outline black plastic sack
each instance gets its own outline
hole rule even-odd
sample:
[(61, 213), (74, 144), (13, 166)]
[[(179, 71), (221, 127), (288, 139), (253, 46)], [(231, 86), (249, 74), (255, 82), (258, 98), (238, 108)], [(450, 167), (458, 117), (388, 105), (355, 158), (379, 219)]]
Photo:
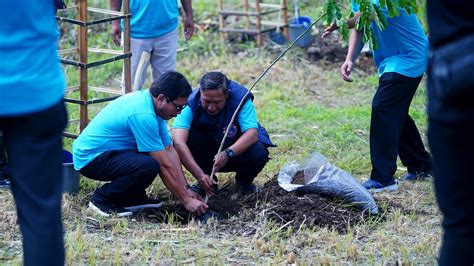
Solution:
[[(352, 176), (343, 170), (329, 163), (325, 157), (315, 151), (306, 162), (300, 165), (293, 163), (284, 166), (280, 172), (278, 178), (279, 185), (284, 189), (288, 191), (295, 191), (298, 195), (313, 193), (332, 198), (339, 199), (351, 204), (355, 207), (362, 210), (367, 211), (371, 214), (378, 214), (378, 208), (371, 194)], [(299, 171), (303, 171), (305, 176), (304, 185), (292, 183), (295, 176)]]

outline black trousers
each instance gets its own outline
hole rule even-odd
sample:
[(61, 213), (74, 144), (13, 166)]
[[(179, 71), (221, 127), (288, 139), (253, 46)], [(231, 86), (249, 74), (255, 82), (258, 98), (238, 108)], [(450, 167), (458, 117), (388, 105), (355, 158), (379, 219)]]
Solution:
[(407, 168), (409, 172), (420, 172), (431, 170), (431, 158), (424, 146), (418, 130), (413, 119), (408, 114), (410, 105), (420, 82), (422, 77), (412, 78), (396, 73), (384, 73), (379, 80), (379, 85), (372, 103), (372, 108), (370, 130), (370, 149), (372, 166), (372, 170), (370, 178), (381, 183), (387, 183), (392, 179), (397, 167), (397, 154), (402, 162)]
[(97, 157), (90, 163), (80, 170), (80, 173), (89, 178), (100, 181), (111, 181), (102, 186), (94, 192), (93, 200), (105, 200), (117, 203), (128, 198), (143, 197), (146, 195), (145, 189), (150, 186), (158, 174), (160, 167), (158, 162), (150, 156), (133, 150), (121, 150), (119, 151), (109, 151), (102, 154)]
[(439, 265), (474, 265), (474, 172), (473, 168), (474, 164), (474, 78), (472, 70), (474, 66), (474, 37), (472, 33), (469, 41), (469, 37), (458, 42), (453, 42), (438, 51), (434, 50), (428, 85), (428, 105), (429, 125), (428, 136), (433, 158), (433, 167), (436, 195), (439, 206), (444, 216), (443, 221), (444, 236), (439, 259)]
[[(251, 184), (255, 178), (261, 171), (269, 160), (269, 153), (266, 147), (261, 142), (257, 142), (249, 147), (245, 152), (229, 161), (219, 172), (236, 172), (236, 181), (245, 186)], [(196, 162), (206, 174), (211, 174), (212, 169), (214, 162), (213, 160), (218, 150), (219, 146), (215, 140), (210, 138), (205, 133), (201, 134), (197, 131), (192, 131), (189, 136), (187, 144)]]
[(9, 170), (11, 175), (11, 190), (17, 207), (18, 221), (23, 238), (24, 265), (64, 265), (63, 229), (61, 218), (62, 178), (62, 133), (67, 121), (67, 115), (63, 101), (43, 111), (25, 115), (10, 117), (0, 117), (0, 130), (3, 130), (5, 144), (8, 157)]
[(6, 178), (8, 174), (7, 161), (6, 153), (5, 150), (5, 146), (3, 136), (3, 134), (0, 130), (0, 179), (2, 178)]

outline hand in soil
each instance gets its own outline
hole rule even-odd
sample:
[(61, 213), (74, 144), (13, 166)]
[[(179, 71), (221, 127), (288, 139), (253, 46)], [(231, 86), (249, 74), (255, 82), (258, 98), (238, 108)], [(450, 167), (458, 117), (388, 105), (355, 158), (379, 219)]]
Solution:
[(214, 188), (217, 184), (217, 182), (216, 181), (211, 179), (209, 175), (204, 175), (197, 179), (197, 180), (205, 191), (207, 195), (212, 196), (216, 193), (213, 192), (215, 192)]
[(353, 81), (351, 77), (350, 76), (352, 71), (353, 65), (354, 64), (350, 61), (345, 61), (343, 65), (341, 67), (341, 74), (344, 81), (351, 82)]
[(216, 155), (216, 156), (214, 159), (214, 164), (212, 172), (214, 173), (218, 171), (227, 164), (228, 160), (229, 160), (225, 152), (223, 151)]
[(186, 191), (189, 197), (202, 201), (203, 201), (202, 197), (197, 193), (191, 189), (186, 189)]
[(188, 197), (187, 199), (183, 201), (183, 205), (188, 212), (195, 215), (201, 215), (205, 213), (208, 208), (208, 205), (202, 201), (194, 198)]

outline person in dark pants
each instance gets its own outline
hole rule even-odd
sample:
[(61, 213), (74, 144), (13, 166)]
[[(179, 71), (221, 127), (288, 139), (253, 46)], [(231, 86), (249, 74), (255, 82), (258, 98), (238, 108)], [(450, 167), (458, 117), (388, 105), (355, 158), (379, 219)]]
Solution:
[[(364, 187), (375, 192), (396, 190), (398, 186), (394, 176), (397, 166), (397, 155), (407, 168), (408, 172), (402, 179), (413, 180), (429, 176), (431, 172), (431, 157), (425, 149), (421, 138), (415, 123), (408, 113), (410, 105), (426, 67), (428, 44), (426, 36), (415, 14), (408, 14), (404, 9), (400, 9), (400, 16), (392, 18), (389, 17), (387, 9), (383, 7), (382, 11), (387, 18), (388, 25), (384, 30), (380, 30), (374, 21), (371, 26), (375, 33), (378, 44), (378, 49), (373, 51), (374, 61), (378, 68), (379, 84), (377, 91), (373, 99), (370, 128), (370, 147), (372, 167), (370, 179), (363, 183)], [(350, 76), (355, 62), (363, 46), (362, 39), (362, 32), (353, 29), (350, 36), (348, 53), (345, 61), (341, 67), (342, 78), (346, 81), (352, 81)], [(336, 26), (332, 25), (324, 31), (323, 36), (327, 36)], [(359, 18), (359, 6), (353, 3), (353, 10)], [(348, 22), (349, 27), (354, 27), (355, 22)], [(373, 2), (378, 5), (378, 0)]]
[[(172, 133), (174, 145), (184, 165), (199, 182), (199, 186), (193, 186), (196, 191), (213, 195), (216, 181), (210, 179), (211, 172), (236, 172), (236, 184), (241, 194), (248, 194), (256, 191), (256, 187), (253, 183), (254, 179), (263, 168), (268, 161), (268, 152), (267, 147), (274, 146), (264, 128), (260, 126), (257, 120), (255, 109), (252, 102), (253, 98), (252, 94), (245, 95), (249, 91), (239, 84), (229, 80), (222, 72), (209, 72), (202, 77), (199, 88), (194, 90), (188, 101), (188, 105), (175, 120), (172, 127)], [(238, 108), (239, 104), (245, 96), (244, 102), (236, 117), (236, 121), (232, 125), (224, 144), (224, 150), (215, 157), (227, 127), (233, 114)]]
[(474, 66), (474, 18), (471, 13), (474, 8), (474, 2), (456, 0), (452, 1), (434, 0), (428, 0), (427, 5), (431, 52), (428, 85), (428, 113), (429, 123), (428, 134), (429, 142), (433, 156), (433, 167), (435, 190), (438, 203), (443, 215), (443, 223), (444, 234), (439, 259), (439, 265), (474, 265), (474, 201), (473, 174), (472, 165), (474, 161), (474, 78), (473, 72)]
[(0, 131), (0, 188), (9, 188), (10, 186), (10, 181), (7, 164), (7, 159), (5, 151), (5, 147), (3, 137), (3, 132)]
[(3, 134), (11, 180), (11, 189), (16, 205), (19, 226), (23, 237), (23, 256), (25, 265), (64, 265), (65, 257), (61, 216), (62, 178), (62, 132), (68, 119), (63, 101), (65, 82), (57, 54), (57, 35), (53, 1), (31, 1), (1, 1), (7, 7), (1, 10), (2, 24), (0, 31), (0, 56), (2, 64), (0, 71), (0, 130)]
[(100, 112), (83, 131), (73, 144), (73, 160), (75, 169), (85, 176), (98, 181), (110, 181), (95, 191), (88, 206), (100, 215), (108, 217), (114, 213), (121, 217), (131, 215), (133, 211), (145, 208), (159, 208), (163, 204), (159, 201), (147, 197), (145, 189), (150, 186), (158, 174), (166, 186), (182, 203), (190, 213), (201, 215), (206, 211), (207, 206), (197, 194), (190, 190), (181, 168), (181, 164), (178, 156), (172, 145), (167, 127), (166, 120), (176, 116), (185, 106), (192, 88), (184, 76), (177, 72), (172, 71), (162, 74), (149, 90), (139, 91), (122, 96), (113, 101)]

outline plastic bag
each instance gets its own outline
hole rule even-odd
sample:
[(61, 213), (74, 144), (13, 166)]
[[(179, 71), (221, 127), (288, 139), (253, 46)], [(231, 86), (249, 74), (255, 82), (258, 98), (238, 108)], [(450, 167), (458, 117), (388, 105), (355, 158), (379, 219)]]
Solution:
[[(300, 164), (292, 163), (284, 166), (280, 172), (278, 178), (279, 185), (287, 191), (295, 191), (298, 195), (312, 193), (319, 194), (323, 196), (343, 200), (354, 205), (356, 208), (367, 211), (371, 214), (378, 214), (378, 208), (372, 196), (358, 181), (345, 171), (329, 163), (325, 157), (315, 151), (304, 164)], [(298, 172), (303, 172), (305, 177), (304, 184), (294, 184), (292, 183)]]

